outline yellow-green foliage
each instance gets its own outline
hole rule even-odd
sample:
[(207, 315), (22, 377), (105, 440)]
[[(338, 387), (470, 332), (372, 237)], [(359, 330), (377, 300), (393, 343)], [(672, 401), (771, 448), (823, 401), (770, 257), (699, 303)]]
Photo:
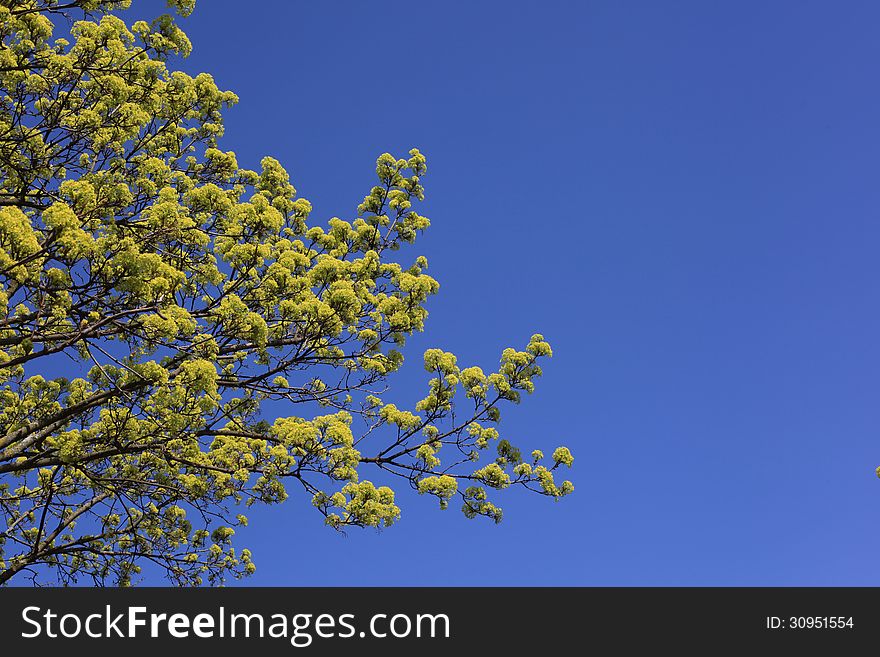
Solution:
[[(352, 526), (388, 527), (402, 517), (392, 488), (361, 479), (365, 471), (436, 498), (443, 509), (457, 496), (466, 517), (485, 516), (499, 522), (503, 513), (486, 492), (519, 487), (558, 499), (573, 490), (571, 482), (555, 482), (553, 472), (574, 462), (568, 448), (556, 448), (549, 464), (537, 449), (528, 464), (497, 428), (502, 405), (531, 392), (551, 349), (542, 335), (534, 335), (523, 351), (505, 349), (496, 372), (459, 364), (454, 354), (431, 348), (423, 356), (428, 378), (426, 395), (409, 410), (383, 400), (377, 393), (403, 362), (402, 349), (411, 333), (425, 329), (427, 300), (440, 289), (423, 256), (401, 254), (431, 223), (415, 209), (425, 196), (426, 157), (415, 148), (402, 158), (385, 153), (376, 160), (376, 181), (351, 216), (313, 222), (311, 204), (299, 196), (281, 162), (266, 156), (255, 170), (243, 169), (234, 153), (221, 148), (224, 109), (238, 101), (207, 74), (191, 75), (172, 69), (171, 58), (189, 55), (191, 43), (170, 14), (129, 24), (122, 18), (130, 0), (22, 0), (0, 3), (0, 431), (0, 583), (32, 568), (54, 574), (56, 581), (130, 584), (137, 580), (144, 558), (160, 565), (173, 583), (196, 585), (254, 573), (252, 554), (234, 547), (235, 529), (248, 521), (241, 511), (256, 503), (278, 503), (305, 490), (328, 525), (340, 529)], [(169, 7), (184, 17), (193, 12), (195, 0), (168, 0)], [(61, 362), (68, 378), (48, 376)], [(56, 24), (69, 26), (68, 38), (57, 37)]]

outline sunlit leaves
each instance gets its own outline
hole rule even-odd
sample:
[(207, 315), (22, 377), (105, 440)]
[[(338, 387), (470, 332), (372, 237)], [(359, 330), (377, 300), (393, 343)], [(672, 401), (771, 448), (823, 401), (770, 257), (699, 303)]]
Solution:
[[(0, 246), (0, 520), (0, 579), (50, 570), (59, 582), (136, 583), (144, 565), (151, 562), (176, 584), (214, 583), (255, 572), (251, 553), (233, 546), (249, 505), (278, 503), (306, 492), (325, 523), (334, 528), (391, 526), (402, 514), (391, 484), (402, 484), (436, 499), (442, 509), (458, 497), (465, 517), (503, 517), (489, 494), (516, 487), (558, 499), (574, 489), (570, 481), (557, 482), (553, 474), (574, 461), (567, 448), (556, 448), (549, 464), (538, 450), (527, 463), (519, 447), (497, 428), (502, 406), (532, 392), (551, 346), (538, 334), (522, 350), (504, 349), (496, 369), (461, 365), (454, 354), (435, 348), (423, 353), (428, 386), (411, 409), (382, 399), (390, 376), (401, 368), (407, 338), (426, 327), (428, 300), (440, 290), (423, 255), (395, 256), (431, 225), (416, 209), (425, 196), (426, 157), (415, 148), (402, 158), (385, 152), (376, 160), (374, 182), (352, 215), (318, 222), (279, 161), (265, 156), (256, 170), (244, 169), (234, 152), (221, 148), (224, 109), (238, 101), (208, 74), (190, 75), (170, 67), (171, 57), (189, 54), (192, 45), (170, 14), (131, 25), (108, 11), (126, 8), (128, 1), (82, 0), (63, 5), (75, 17), (68, 40), (53, 37), (62, 6), (51, 0), (26, 0), (0, 9)], [(193, 12), (193, 0), (169, 0), (168, 6), (183, 17)]]

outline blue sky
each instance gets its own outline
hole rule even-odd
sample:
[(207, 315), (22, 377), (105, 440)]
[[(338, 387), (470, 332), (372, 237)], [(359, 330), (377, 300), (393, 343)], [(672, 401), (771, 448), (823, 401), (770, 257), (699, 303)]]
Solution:
[(313, 219), (350, 218), (371, 184), (375, 156), (419, 147), (429, 158), (425, 212), (434, 222), (419, 246), (442, 290), (430, 303), (427, 331), (408, 344), (406, 367), (392, 384), (403, 401), (422, 390), (421, 351), (434, 345), (456, 352), (462, 362), (491, 368), (504, 346), (523, 346), (534, 331), (545, 334), (556, 352), (534, 396), (503, 418), (504, 434), (530, 448), (567, 444), (575, 454), (575, 494), (559, 503), (515, 492), (502, 496), (506, 519), (499, 527), (435, 509), (435, 501), (401, 492), (404, 518), (389, 530), (333, 533), (299, 494), (280, 507), (258, 511), (240, 539), (254, 551), (259, 570), (246, 584), (266, 585), (879, 585), (880, 540), (880, 406), (875, 402), (880, 365), (878, 125), (880, 41), (875, 38), (880, 6), (872, 2), (466, 2), (396, 3), (273, 1), (203, 0), (184, 25), (195, 47), (183, 70), (207, 71), (242, 100), (228, 115), (224, 146), (253, 168), (265, 153), (282, 160), (300, 193), (315, 205)]

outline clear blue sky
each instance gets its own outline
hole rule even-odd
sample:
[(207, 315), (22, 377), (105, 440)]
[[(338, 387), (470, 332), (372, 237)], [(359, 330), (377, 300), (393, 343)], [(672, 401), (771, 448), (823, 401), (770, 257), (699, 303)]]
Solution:
[(420, 245), (443, 289), (430, 304), (427, 330), (408, 345), (408, 364), (394, 384), (404, 401), (425, 384), (419, 356), (430, 345), (455, 351), (465, 363), (493, 367), (503, 346), (523, 346), (532, 332), (544, 332), (556, 352), (535, 395), (504, 418), (505, 435), (531, 446), (569, 445), (575, 454), (575, 494), (559, 503), (514, 492), (501, 497), (506, 518), (499, 527), (435, 509), (435, 501), (402, 493), (404, 514), (400, 524), (386, 531), (329, 531), (303, 497), (252, 515), (252, 525), (240, 538), (253, 549), (260, 570), (246, 583), (277, 585), (880, 585), (880, 482), (872, 472), (880, 462), (880, 328), (879, 39), (880, 5), (874, 2), (427, 2), (406, 3), (204, 0), (185, 24), (195, 50), (182, 69), (209, 72), (242, 100), (229, 114), (224, 146), (253, 168), (265, 153), (281, 159), (320, 220), (336, 215), (348, 219), (371, 184), (375, 156), (419, 146), (429, 158), (425, 212), (434, 223)]

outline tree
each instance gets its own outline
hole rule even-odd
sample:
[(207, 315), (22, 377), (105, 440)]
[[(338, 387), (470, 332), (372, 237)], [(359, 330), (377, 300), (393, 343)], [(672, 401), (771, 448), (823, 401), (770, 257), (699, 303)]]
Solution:
[[(572, 483), (554, 481), (554, 470), (574, 460), (565, 447), (546, 460), (538, 450), (527, 459), (507, 440), (497, 442), (500, 407), (531, 391), (550, 346), (535, 334), (523, 351), (505, 349), (497, 373), (459, 365), (454, 355), (432, 348), (423, 355), (430, 376), (425, 397), (410, 411), (381, 400), (385, 380), (401, 366), (406, 337), (425, 327), (425, 301), (439, 290), (423, 256), (404, 266), (390, 258), (430, 225), (413, 207), (422, 198), (426, 159), (416, 148), (405, 159), (383, 154), (376, 162), (377, 182), (358, 207), (356, 219), (309, 227), (310, 203), (298, 196), (280, 162), (266, 156), (258, 173), (239, 167), (234, 153), (218, 149), (223, 110), (238, 100), (205, 73), (194, 77), (168, 68), (171, 57), (188, 55), (191, 44), (170, 15), (129, 26), (112, 11), (127, 8), (131, 0), (0, 0), (0, 391), (0, 583), (20, 574), (27, 580), (130, 584), (150, 561), (175, 584), (197, 585), (249, 574), (255, 570), (250, 551), (232, 546), (234, 528), (247, 522), (241, 511), (256, 503), (279, 503), (300, 486), (330, 527), (389, 526), (401, 515), (392, 489), (361, 478), (369, 468), (389, 482), (400, 480), (445, 506), (457, 498), (466, 517), (502, 518), (487, 492), (518, 486), (556, 499), (572, 491)], [(290, 414), (271, 420), (265, 402), (282, 402)], [(183, 17), (191, 14), (195, 0), (168, 0)], [(58, 21), (69, 25), (69, 39), (54, 35)]]

